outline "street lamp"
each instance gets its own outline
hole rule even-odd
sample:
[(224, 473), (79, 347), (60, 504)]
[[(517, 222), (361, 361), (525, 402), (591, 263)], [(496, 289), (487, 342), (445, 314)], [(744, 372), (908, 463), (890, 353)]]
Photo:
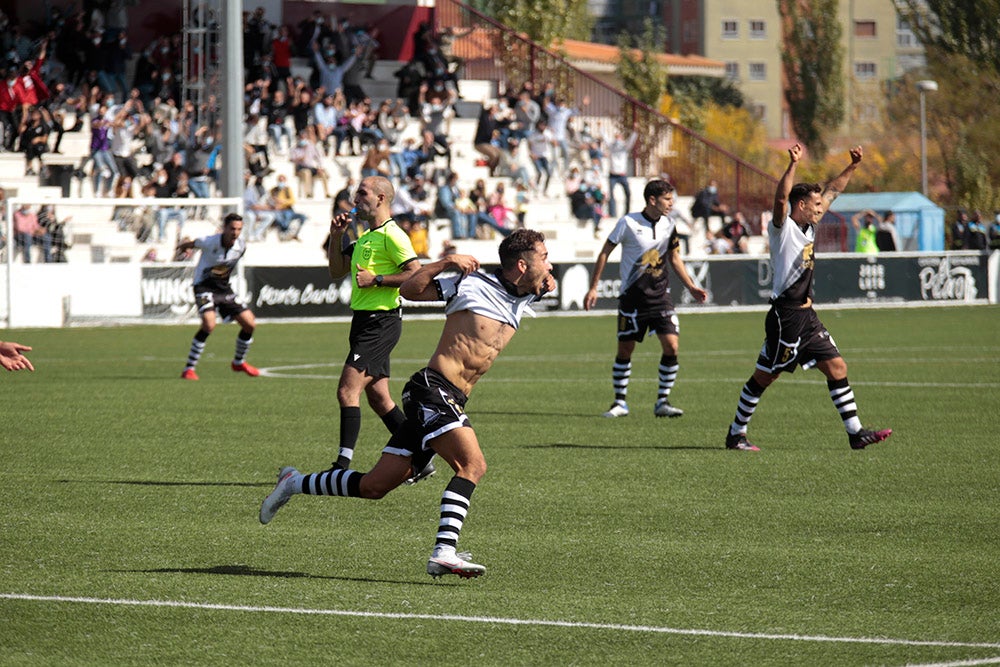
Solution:
[(926, 120), (925, 93), (930, 92), (934, 92), (938, 90), (938, 85), (936, 81), (930, 80), (921, 80), (916, 83), (920, 97), (920, 121), (921, 143), (921, 163), (922, 185), (922, 193), (926, 197), (928, 193), (927, 159), (926, 136)]

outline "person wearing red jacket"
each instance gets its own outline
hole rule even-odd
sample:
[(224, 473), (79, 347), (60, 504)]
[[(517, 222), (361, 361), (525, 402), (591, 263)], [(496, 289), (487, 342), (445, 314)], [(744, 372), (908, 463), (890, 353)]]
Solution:
[(46, 57), (48, 39), (42, 41), (40, 52), (36, 60), (26, 60), (23, 64), (21, 74), (18, 78), (16, 85), (20, 93), (25, 112), (22, 116), (22, 125), (27, 116), (28, 108), (35, 106), (49, 98), (50, 93), (41, 76), (41, 69)]
[(16, 70), (9, 70), (4, 73), (3, 80), (0, 84), (0, 125), (2, 136), (2, 146), (4, 151), (12, 151), (15, 138), (18, 134), (19, 126), (17, 118), (17, 114), (23, 103), (17, 84), (18, 79)]

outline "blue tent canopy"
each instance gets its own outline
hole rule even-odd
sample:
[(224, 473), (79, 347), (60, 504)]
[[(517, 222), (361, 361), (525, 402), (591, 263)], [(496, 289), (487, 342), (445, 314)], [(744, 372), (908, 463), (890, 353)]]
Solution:
[[(888, 210), (894, 212), (897, 232), (902, 246), (899, 250), (912, 251), (944, 251), (944, 210), (919, 192), (879, 192), (877, 193), (852, 193), (840, 195), (832, 204), (831, 211), (836, 212), (848, 220), (857, 212), (867, 209), (872, 209), (882, 218)], [(850, 243), (848, 247), (853, 249), (855, 231), (850, 227), (849, 232)]]

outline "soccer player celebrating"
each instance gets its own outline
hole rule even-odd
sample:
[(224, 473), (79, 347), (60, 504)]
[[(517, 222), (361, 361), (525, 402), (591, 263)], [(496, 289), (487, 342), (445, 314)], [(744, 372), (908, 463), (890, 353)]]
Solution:
[[(422, 469), (435, 453), (448, 463), (455, 473), (443, 493), (434, 548), (427, 564), (427, 573), (435, 577), (451, 573), (467, 579), (484, 574), (485, 566), (471, 562), (471, 554), (456, 551), (459, 535), (469, 510), (472, 493), (486, 471), (486, 462), (464, 407), (473, 387), (511, 340), (530, 304), (555, 287), (543, 235), (533, 230), (517, 229), (499, 245), (501, 268), (491, 275), (478, 271), (479, 262), (472, 256), (452, 255), (421, 267), (399, 290), (406, 299), (426, 301), (445, 300), (446, 320), (436, 349), (426, 367), (413, 375), (403, 389), (402, 400), (406, 421), (392, 436), (375, 466), (367, 473), (335, 468), (320, 473), (302, 474), (292, 467), (281, 468), (275, 490), (264, 500), (259, 513), (260, 523), (267, 524), (293, 494), (350, 496), (378, 500)], [(458, 275), (440, 276), (447, 271)]]
[(195, 271), (194, 286), (195, 300), (201, 320), (201, 326), (192, 341), (187, 364), (181, 376), (184, 380), (199, 380), (195, 368), (205, 348), (206, 340), (215, 328), (218, 312), (225, 322), (235, 320), (240, 324), (241, 330), (237, 337), (235, 353), (231, 366), (234, 372), (242, 372), (252, 377), (259, 376), (259, 370), (245, 361), (255, 331), (255, 317), (247, 306), (238, 301), (230, 283), (231, 276), (246, 250), (246, 243), (242, 237), (243, 219), (239, 214), (231, 213), (225, 217), (222, 233), (193, 239), (184, 238), (178, 245), (177, 250), (185, 253), (197, 247), (201, 252)]
[(858, 417), (854, 395), (847, 378), (847, 366), (832, 338), (813, 309), (815, 226), (847, 184), (862, 159), (862, 149), (859, 145), (850, 151), (851, 163), (836, 177), (825, 185), (802, 183), (793, 185), (795, 171), (802, 154), (802, 147), (797, 144), (789, 150), (790, 161), (777, 186), (772, 220), (768, 228), (773, 284), (769, 310), (765, 320), (765, 341), (756, 363), (756, 369), (741, 391), (735, 418), (727, 433), (725, 444), (729, 450), (760, 451), (746, 439), (748, 424), (765, 389), (784, 372), (794, 372), (797, 364), (806, 369), (816, 366), (826, 377), (830, 396), (844, 423), (852, 449), (862, 449), (871, 444), (883, 441), (892, 433), (891, 429), (865, 430)]

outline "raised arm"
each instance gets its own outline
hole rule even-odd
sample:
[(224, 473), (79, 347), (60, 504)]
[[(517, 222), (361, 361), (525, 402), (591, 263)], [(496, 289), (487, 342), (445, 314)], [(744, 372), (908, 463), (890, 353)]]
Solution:
[(400, 295), (411, 301), (432, 301), (438, 298), (437, 290), (433, 283), (434, 278), (445, 271), (454, 270), (466, 275), (478, 269), (480, 264), (476, 258), (468, 255), (451, 254), (442, 259), (422, 266), (400, 286)]
[(772, 223), (775, 227), (782, 227), (786, 218), (788, 200), (794, 181), (794, 176), (797, 163), (801, 157), (802, 153), (802, 148), (800, 144), (796, 144), (789, 149), (789, 163), (777, 186), (774, 201)]
[(862, 160), (863, 154), (862, 146), (858, 145), (850, 150), (851, 163), (836, 177), (827, 183), (824, 188), (822, 195), (824, 213), (827, 211), (832, 203), (846, 187), (855, 170)]
[(353, 216), (349, 213), (341, 213), (331, 220), (329, 244), (327, 249), (329, 273), (332, 279), (338, 280), (344, 277), (350, 271), (350, 258), (343, 253), (342, 238), (345, 231), (351, 222)]

